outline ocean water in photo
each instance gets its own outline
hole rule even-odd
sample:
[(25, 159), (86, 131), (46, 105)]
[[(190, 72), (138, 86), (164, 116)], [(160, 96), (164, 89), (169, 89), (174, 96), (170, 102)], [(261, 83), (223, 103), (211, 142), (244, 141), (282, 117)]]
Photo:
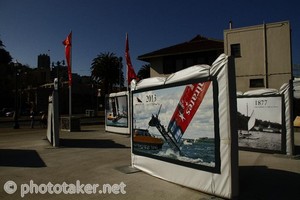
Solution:
[(215, 166), (215, 146), (214, 139), (207, 138), (203, 138), (203, 139), (194, 140), (188, 139), (184, 139), (181, 146), (180, 147), (180, 153), (179, 151), (175, 151), (167, 144), (169, 143), (164, 143), (164, 144), (160, 150), (136, 149), (134, 150), (139, 151), (148, 154), (149, 154), (161, 157), (169, 158), (180, 161), (190, 163), (196, 164), (213, 167)]

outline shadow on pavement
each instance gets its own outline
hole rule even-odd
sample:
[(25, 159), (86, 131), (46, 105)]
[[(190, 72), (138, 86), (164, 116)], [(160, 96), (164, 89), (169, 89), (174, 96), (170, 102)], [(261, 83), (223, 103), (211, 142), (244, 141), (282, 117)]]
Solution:
[(0, 166), (22, 167), (46, 167), (46, 165), (39, 155), (35, 150), (29, 150), (11, 149), (0, 149)]
[(81, 128), (80, 132), (97, 132), (99, 130), (87, 130), (83, 129), (83, 131)]
[(294, 148), (295, 153), (293, 154), (297, 155), (300, 155), (300, 146), (295, 145)]
[(60, 139), (60, 147), (77, 148), (131, 148), (121, 144), (115, 143), (114, 141), (106, 139)]
[(299, 198), (300, 194), (299, 186), (300, 178), (300, 174), (291, 172), (273, 169), (268, 168), (265, 166), (239, 166), (240, 179), (239, 177), (240, 183), (240, 192), (239, 199), (247, 200), (258, 199), (265, 199), (263, 200), (270, 199), (274, 200), (291, 199), (295, 199)]

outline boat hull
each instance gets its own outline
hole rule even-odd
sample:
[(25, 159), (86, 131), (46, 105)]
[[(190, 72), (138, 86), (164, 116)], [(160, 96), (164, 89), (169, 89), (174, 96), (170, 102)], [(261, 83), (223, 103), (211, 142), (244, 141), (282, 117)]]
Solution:
[(164, 142), (161, 138), (157, 138), (149, 136), (135, 136), (133, 139), (133, 144), (135, 148), (151, 150), (157, 150), (161, 149)]

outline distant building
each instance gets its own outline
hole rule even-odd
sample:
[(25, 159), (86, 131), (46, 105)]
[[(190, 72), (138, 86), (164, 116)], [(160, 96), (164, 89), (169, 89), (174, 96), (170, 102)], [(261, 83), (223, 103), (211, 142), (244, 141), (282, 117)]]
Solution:
[(151, 63), (150, 77), (167, 75), (188, 67), (198, 64), (207, 64), (211, 65), (216, 58), (222, 53), (224, 52), (224, 45), (222, 40), (211, 39), (207, 38), (198, 35), (189, 41), (185, 42), (172, 46), (164, 48), (142, 55), (138, 56), (138, 59), (144, 61)]
[(288, 83), (293, 76), (291, 55), (291, 42), (290, 25), (288, 21), (284, 21), (282, 22), (272, 23), (233, 29), (224, 30), (224, 53), (235, 57), (236, 80), (237, 86), (237, 90), (244, 92), (252, 89), (267, 88), (272, 88), (279, 89), (284, 83)]
[(43, 84), (48, 83), (51, 81), (50, 64), (50, 56), (49, 56), (46, 54), (39, 54), (38, 57), (37, 62), (38, 66), (37, 68), (32, 70), (31, 74), (32, 80), (32, 85), (34, 86), (38, 86)]
[(50, 69), (50, 56), (46, 54), (40, 54), (38, 57), (38, 69), (44, 69), (42, 68), (46, 69)]

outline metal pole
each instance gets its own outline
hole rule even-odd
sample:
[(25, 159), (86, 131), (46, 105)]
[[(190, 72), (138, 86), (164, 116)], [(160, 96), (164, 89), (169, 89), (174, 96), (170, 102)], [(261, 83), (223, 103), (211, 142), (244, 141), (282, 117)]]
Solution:
[(119, 91), (121, 91), (121, 78), (122, 64), (122, 57), (119, 57)]
[(58, 91), (59, 87), (58, 82), (59, 84), (57, 77), (54, 81), (54, 89), (52, 97), (52, 108), (53, 116), (52, 114), (53, 120), (53, 137), (52, 139), (54, 148), (59, 146), (59, 106)]
[(18, 77), (18, 73), (17, 66), (18, 68), (18, 63), (16, 60), (14, 64), (15, 70), (15, 104), (14, 119), (14, 123), (13, 128), (15, 129), (19, 129), (18, 114), (18, 79), (17, 81)]
[(72, 91), (71, 90), (72, 88), (70, 84), (69, 87), (69, 131), (71, 132), (72, 131), (71, 127), (72, 123), (71, 125), (72, 111), (72, 98), (71, 100), (72, 96)]
[[(69, 84), (69, 129), (70, 133), (72, 131), (71, 127), (72, 123), (71, 124), (72, 116), (72, 84), (73, 83)], [(73, 41), (72, 39), (72, 44), (70, 50), (70, 67), (69, 65), (71, 72), (70, 70), (71, 74), (70, 76), (72, 76), (72, 51)], [(71, 33), (73, 34), (72, 31)]]
[(264, 47), (264, 59), (265, 63), (264, 61), (265, 73), (265, 88), (269, 88), (268, 72), (268, 57), (267, 42), (267, 31), (265, 21), (263, 24), (263, 31)]

